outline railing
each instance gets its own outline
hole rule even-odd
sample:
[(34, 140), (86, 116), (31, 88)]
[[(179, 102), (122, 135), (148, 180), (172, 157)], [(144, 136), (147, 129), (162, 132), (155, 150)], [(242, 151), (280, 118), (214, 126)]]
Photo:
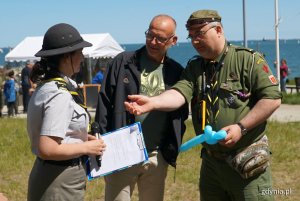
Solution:
[(294, 88), (298, 94), (300, 90), (300, 77), (295, 77), (295, 85), (286, 85), (286, 89), (291, 91), (289, 92), (292, 93), (293, 93)]
[(299, 92), (299, 87), (298, 89), (296, 85), (286, 85), (286, 91), (292, 93), (293, 93), (294, 88), (297, 92)]
[(98, 94), (100, 90), (101, 85), (99, 84), (86, 84), (81, 87), (83, 91), (84, 98), (84, 102), (87, 107), (90, 107), (95, 108), (97, 105), (98, 98)]

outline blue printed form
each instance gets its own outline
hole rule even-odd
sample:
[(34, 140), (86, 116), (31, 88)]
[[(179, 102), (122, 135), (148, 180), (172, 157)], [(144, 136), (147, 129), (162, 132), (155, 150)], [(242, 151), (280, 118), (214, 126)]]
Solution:
[(101, 167), (98, 166), (95, 156), (90, 156), (87, 162), (87, 174), (89, 181), (97, 177), (104, 176), (120, 170), (125, 169), (133, 165), (149, 161), (148, 160), (148, 156), (145, 145), (144, 141), (140, 122), (138, 122), (133, 124), (102, 135), (101, 137), (104, 141), (106, 145), (106, 149), (103, 153), (102, 158)]

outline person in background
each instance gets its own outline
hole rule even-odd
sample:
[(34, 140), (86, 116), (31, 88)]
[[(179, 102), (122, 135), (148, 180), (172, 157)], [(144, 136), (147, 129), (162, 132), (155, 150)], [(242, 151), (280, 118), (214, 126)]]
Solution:
[(8, 79), (5, 81), (4, 88), (5, 101), (7, 105), (8, 113), (8, 117), (11, 117), (17, 114), (14, 111), (16, 99), (15, 81), (14, 75), (14, 71), (12, 70), (10, 70), (7, 75), (8, 75)]
[(32, 68), (34, 64), (32, 61), (28, 60), (26, 63), (26, 66), (22, 69), (21, 74), (21, 84), (22, 88), (23, 102), (23, 113), (27, 113), (27, 111), (29, 100), (31, 95), (30, 90), (32, 88), (30, 79), (29, 79)]
[(105, 74), (100, 91), (96, 113), (95, 121), (99, 122), (101, 133), (105, 133), (136, 122), (141, 122), (143, 130), (144, 139), (149, 158), (149, 163), (136, 165), (112, 174), (105, 177), (105, 201), (115, 201), (119, 200), (126, 201), (130, 201), (135, 186), (137, 183), (139, 198), (140, 201), (162, 201), (164, 196), (165, 180), (167, 175), (168, 163), (175, 168), (179, 148), (185, 129), (184, 121), (188, 116), (188, 109), (186, 105), (173, 112), (162, 112), (158, 111), (150, 112), (140, 117), (136, 117), (126, 112), (124, 105), (128, 95), (137, 93), (152, 96), (157, 95), (168, 89), (179, 80), (183, 67), (178, 63), (167, 56), (167, 50), (177, 42), (177, 37), (175, 31), (176, 27), (176, 23), (174, 19), (167, 15), (158, 15), (153, 18), (148, 29), (145, 33), (146, 43), (142, 48), (132, 52), (124, 52), (117, 55), (109, 65)]
[(280, 87), (282, 92), (286, 92), (286, 85), (288, 77), (289, 68), (288, 68), (286, 59), (281, 59), (280, 72)]
[(18, 109), (19, 103), (20, 87), (20, 82), (19, 84), (20, 77), (19, 79), (20, 74), (21, 73), (17, 74), (14, 78), (15, 78), (15, 84), (16, 100), (14, 106), (15, 114), (18, 115), (19, 113), (19, 107)]
[(101, 155), (105, 149), (105, 145), (102, 139), (97, 140), (94, 136), (88, 134), (88, 128), (90, 116), (86, 108), (83, 103), (83, 98), (77, 89), (77, 85), (70, 77), (80, 70), (80, 64), (83, 60), (82, 51), (84, 47), (88, 47), (92, 45), (88, 42), (84, 41), (77, 30), (72, 25), (61, 23), (53, 26), (48, 29), (44, 36), (42, 49), (34, 55), (42, 58), (34, 67), (31, 74), (31, 80), (38, 85), (31, 98), (28, 106), (27, 123), (27, 128), (28, 134), (31, 144), (31, 149), (36, 158), (35, 162), (30, 174), (28, 184), (28, 201), (45, 200), (62, 200), (67, 201), (80, 200), (84, 200), (84, 195), (86, 184), (85, 159), (84, 155)]
[(131, 95), (125, 103), (127, 110), (136, 115), (140, 115), (147, 112), (155, 110), (171, 111), (180, 107), (188, 101), (191, 101), (193, 125), (196, 133), (201, 134), (206, 125), (211, 125), (214, 131), (225, 130), (227, 134), (226, 138), (218, 143), (213, 145), (204, 143), (201, 152), (202, 159), (199, 184), (201, 201), (215, 201), (274, 200), (273, 194), (266, 195), (264, 192), (272, 188), (271, 174), (269, 164), (270, 152), (268, 146), (268, 141), (265, 132), (268, 117), (280, 106), (282, 96), (278, 89), (278, 83), (263, 56), (249, 49), (232, 45), (226, 40), (220, 16), (216, 10), (199, 10), (192, 13), (188, 19), (186, 26), (191, 43), (200, 56), (196, 57), (189, 61), (183, 72), (180, 80), (170, 89), (158, 96), (150, 97), (139, 95)]
[(92, 84), (101, 84), (103, 80), (104, 75), (103, 77), (103, 75), (106, 69), (104, 68), (106, 67), (101, 67), (100, 69), (93, 78), (92, 80)]
[(3, 102), (3, 89), (5, 81), (3, 80), (5, 80), (3, 70), (3, 68), (0, 72), (0, 119), (2, 116)]

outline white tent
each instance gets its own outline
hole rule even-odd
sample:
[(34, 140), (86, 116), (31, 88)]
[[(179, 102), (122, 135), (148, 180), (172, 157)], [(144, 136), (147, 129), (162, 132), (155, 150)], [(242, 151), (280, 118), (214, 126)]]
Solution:
[[(111, 58), (116, 56), (120, 52), (124, 51), (122, 47), (115, 41), (109, 33), (103, 33), (99, 34), (81, 34), (83, 39), (93, 44), (93, 46), (89, 47), (83, 49), (83, 55), (87, 58)], [(11, 51), (5, 56), (5, 61), (18, 61), (35, 60), (39, 60), (40, 58), (34, 56), (35, 52), (36, 53), (42, 48), (43, 38), (41, 35), (36, 37), (27, 37), (22, 41)]]

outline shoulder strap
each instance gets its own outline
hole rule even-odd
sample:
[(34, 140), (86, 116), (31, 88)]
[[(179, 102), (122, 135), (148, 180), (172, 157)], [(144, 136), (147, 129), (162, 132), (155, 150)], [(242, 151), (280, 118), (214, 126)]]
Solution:
[(82, 107), (86, 111), (88, 115), (90, 120), (91, 120), (91, 118), (90, 114), (87, 109), (86, 105), (84, 104), (84, 100), (82, 92), (78, 89), (77, 89), (71, 84), (66, 82), (63, 78), (59, 77), (55, 77), (57, 78), (53, 78), (43, 81), (46, 82), (55, 81), (56, 86), (57, 84), (58, 89), (65, 90), (69, 92), (72, 96), (75, 102)]
[[(252, 89), (252, 76), (254, 67), (255, 59), (255, 55), (258, 55), (263, 58), (263, 56), (258, 52), (252, 49), (243, 47), (236, 47), (236, 51), (238, 52), (239, 51), (245, 51), (249, 52), (252, 56), (252, 62), (251, 66), (249, 70), (249, 92), (246, 94), (244, 95), (247, 97), (251, 95)], [(244, 92), (244, 89), (243, 90)]]

